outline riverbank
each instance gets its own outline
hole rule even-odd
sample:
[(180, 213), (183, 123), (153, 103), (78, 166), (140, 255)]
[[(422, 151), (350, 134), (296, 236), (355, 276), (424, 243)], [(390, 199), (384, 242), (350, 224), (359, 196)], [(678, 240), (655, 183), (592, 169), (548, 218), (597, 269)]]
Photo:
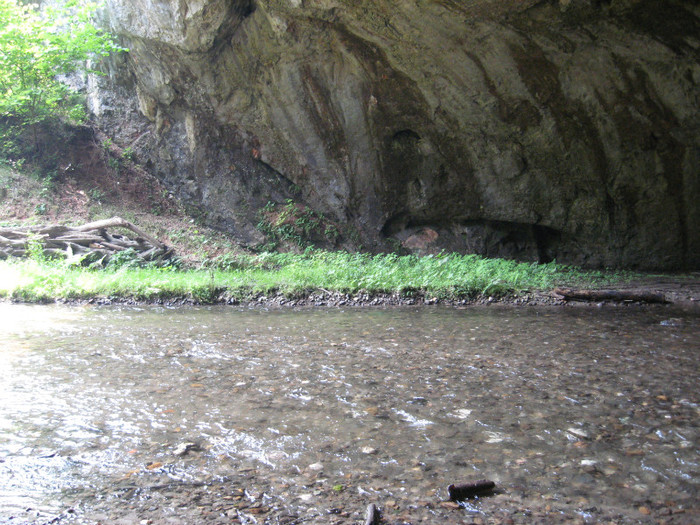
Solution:
[[(410, 256), (353, 254), (342, 252), (308, 251), (303, 254), (265, 254), (229, 257), (217, 267), (185, 269), (175, 267), (137, 266), (138, 260), (123, 260), (105, 268), (94, 269), (43, 259), (8, 260), (0, 262), (0, 299), (30, 303), (153, 304), (169, 305), (208, 304), (251, 305), (273, 307), (413, 306), (441, 304), (455, 306), (487, 304), (536, 305), (595, 304), (609, 303), (627, 305), (648, 302), (650, 296), (654, 302), (690, 307), (700, 306), (700, 279), (697, 275), (667, 276), (586, 271), (554, 264), (543, 265), (452, 254), (422, 257)], [(607, 298), (594, 295), (589, 301), (577, 301), (562, 294), (561, 288), (593, 290), (615, 289), (618, 297)]]
[[(130, 161), (125, 158), (116, 159), (95, 148), (81, 157), (81, 169), (68, 168), (56, 176), (31, 175), (5, 165), (0, 168), (0, 226), (73, 225), (118, 216), (126, 218), (172, 249), (176, 257), (162, 267), (146, 264), (133, 254), (123, 253), (105, 268), (91, 268), (60, 261), (50, 261), (37, 254), (33, 259), (0, 261), (0, 300), (41, 303), (58, 302), (112, 304), (229, 304), (279, 307), (328, 306), (332, 307), (443, 304), (458, 306), (479, 304), (546, 305), (577, 304), (553, 292), (559, 287), (592, 290), (610, 289), (659, 294), (669, 303), (693, 307), (700, 303), (700, 274), (654, 275), (625, 272), (588, 271), (552, 263), (543, 265), (452, 254), (413, 256), (356, 254), (308, 249), (302, 253), (256, 253), (243, 247), (232, 237), (204, 226), (184, 210), (153, 177), (129, 169)], [(628, 299), (620, 304), (637, 303)]]

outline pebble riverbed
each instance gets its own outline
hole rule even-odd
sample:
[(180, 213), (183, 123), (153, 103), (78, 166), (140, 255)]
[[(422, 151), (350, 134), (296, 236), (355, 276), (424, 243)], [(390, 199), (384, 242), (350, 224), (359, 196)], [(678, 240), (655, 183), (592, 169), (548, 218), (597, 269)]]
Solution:
[[(502, 306), (278, 309), (226, 307), (35, 306), (0, 304), (0, 521), (15, 524), (63, 523), (144, 524), (238, 523), (245, 524), (363, 524), (366, 505), (373, 503), (382, 510), (382, 523), (697, 523), (700, 519), (698, 484), (700, 473), (699, 319), (695, 313), (663, 307), (572, 309), (540, 307), (516, 309)], [(497, 482), (494, 494), (459, 503), (448, 501), (447, 484), (484, 478)]]

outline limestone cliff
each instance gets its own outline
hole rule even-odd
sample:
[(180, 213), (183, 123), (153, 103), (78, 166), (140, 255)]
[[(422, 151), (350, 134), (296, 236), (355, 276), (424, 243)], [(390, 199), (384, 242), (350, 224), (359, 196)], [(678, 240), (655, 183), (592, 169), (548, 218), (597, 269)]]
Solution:
[(104, 20), (131, 51), (111, 64), (110, 75), (91, 81), (90, 102), (100, 125), (185, 200), (198, 208), (208, 223), (235, 233), (245, 243), (263, 240), (255, 226), (257, 209), (290, 198), (322, 213), (340, 228), (344, 245), (377, 250), (398, 246), (424, 251), (448, 250), (597, 266), (677, 269), (700, 266), (700, 9), (695, 2), (677, 0), (173, 0), (107, 0)]

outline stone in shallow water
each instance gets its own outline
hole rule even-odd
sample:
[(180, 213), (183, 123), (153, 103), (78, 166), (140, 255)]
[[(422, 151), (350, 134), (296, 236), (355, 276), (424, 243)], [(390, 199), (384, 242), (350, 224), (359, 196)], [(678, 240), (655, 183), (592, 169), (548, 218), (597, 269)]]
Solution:
[(186, 443), (182, 443), (176, 446), (172, 453), (176, 456), (185, 456), (188, 452), (200, 450), (200, 447), (196, 443), (188, 442)]
[(570, 427), (565, 431), (571, 435), (577, 438), (582, 439), (588, 439), (589, 435), (583, 430), (579, 428), (574, 427)]
[(456, 417), (457, 417), (461, 419), (466, 419), (471, 415), (472, 411), (473, 410), (465, 409), (459, 409), (454, 411), (455, 418)]

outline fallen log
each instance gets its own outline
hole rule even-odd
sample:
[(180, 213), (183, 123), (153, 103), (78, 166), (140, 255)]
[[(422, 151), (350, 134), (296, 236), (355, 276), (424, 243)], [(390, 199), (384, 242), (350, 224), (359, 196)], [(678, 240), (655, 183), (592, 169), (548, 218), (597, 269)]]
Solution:
[(112, 217), (114, 218), (92, 222), (76, 228), (73, 228), (77, 231), (87, 232), (92, 230), (105, 229), (111, 227), (123, 227), (131, 230), (148, 241), (154, 246), (161, 248), (165, 248), (165, 245), (150, 235), (144, 232), (133, 224), (119, 217)]
[(459, 501), (481, 495), (491, 493), (495, 487), (495, 482), (484, 479), (476, 481), (458, 484), (452, 484), (447, 487), (450, 501)]
[(100, 243), (102, 244), (101, 245), (112, 250), (116, 252), (123, 251), (129, 249), (129, 248), (111, 243), (109, 242), (104, 241)]
[(26, 232), (19, 231), (16, 229), (2, 228), (4, 229), (0, 229), (0, 236), (11, 239), (25, 238), (27, 234)]
[(0, 236), (0, 245), (5, 246), (25, 246), (26, 242), (26, 240), (9, 239), (4, 237)]
[[(154, 261), (169, 258), (173, 252), (170, 248), (130, 222), (118, 217), (114, 218), (96, 221), (75, 227), (59, 225), (46, 225), (35, 227), (20, 227), (0, 228), (0, 258), (15, 257), (25, 257), (37, 252), (29, 247), (39, 244), (46, 256), (58, 256), (71, 259), (87, 257), (84, 261), (102, 264), (107, 263), (114, 254), (130, 249), (142, 260)], [(119, 234), (110, 234), (106, 228), (124, 227), (137, 235), (135, 239)]]
[(68, 242), (63, 245), (65, 246), (64, 250), (68, 255), (70, 257), (87, 253), (89, 249), (84, 247), (77, 244)]
[(89, 235), (82, 234), (78, 235), (65, 235), (52, 240), (59, 241), (70, 242), (81, 245), (88, 246), (92, 243), (100, 243), (105, 241), (104, 237), (99, 235)]
[(71, 227), (60, 225), (51, 225), (38, 229), (37, 233), (46, 235), (50, 237), (57, 237), (61, 235), (66, 232), (71, 231)]
[(108, 231), (104, 231), (104, 236), (107, 241), (114, 244), (121, 245), (127, 248), (131, 247), (134, 248), (140, 246), (139, 242), (130, 239), (122, 235), (117, 234), (111, 235)]
[(553, 290), (554, 294), (566, 300), (597, 302), (603, 302), (607, 301), (618, 302), (638, 302), (654, 304), (665, 304), (669, 302), (663, 293), (644, 292), (629, 290), (577, 290), (566, 288), (557, 288)]

